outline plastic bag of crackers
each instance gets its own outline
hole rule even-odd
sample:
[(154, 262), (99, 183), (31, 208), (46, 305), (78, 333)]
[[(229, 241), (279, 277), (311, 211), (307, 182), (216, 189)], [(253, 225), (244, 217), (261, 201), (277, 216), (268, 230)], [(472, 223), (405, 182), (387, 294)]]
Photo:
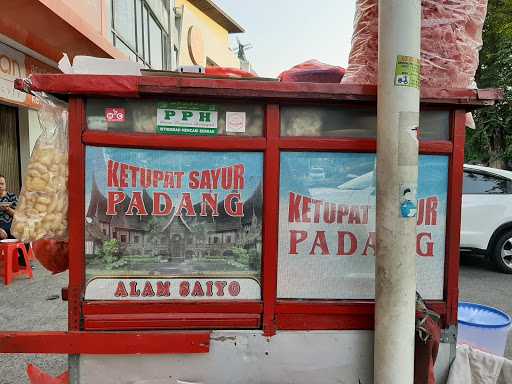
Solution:
[(15, 211), (12, 227), (12, 232), (16, 238), (23, 242), (29, 242), (42, 239), (67, 240), (68, 235), (68, 115), (66, 103), (52, 96), (44, 94), (36, 94), (41, 106), (38, 112), (38, 116), (42, 131), (34, 147), (20, 193), (19, 205)]

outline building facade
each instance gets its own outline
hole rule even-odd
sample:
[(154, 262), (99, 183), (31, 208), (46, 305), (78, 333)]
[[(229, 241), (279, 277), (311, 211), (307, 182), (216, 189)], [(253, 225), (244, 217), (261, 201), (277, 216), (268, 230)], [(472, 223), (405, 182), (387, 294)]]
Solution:
[[(41, 131), (37, 115), (38, 102), (31, 96), (13, 89), (15, 78), (24, 78), (33, 73), (58, 73), (57, 63), (66, 52), (71, 60), (77, 55), (85, 55), (108, 58), (130, 59), (140, 63), (146, 69), (171, 70), (182, 64), (186, 65), (195, 63), (239, 67), (239, 63), (229, 48), (229, 33), (238, 33), (244, 30), (210, 1), (135, 0), (17, 0), (1, 2), (0, 11), (0, 173), (7, 177), (9, 190), (18, 193), (31, 152)], [(204, 55), (198, 52), (198, 46), (202, 46)]]
[(240, 62), (236, 56), (230, 49), (230, 43), (229, 38), (230, 34), (244, 33), (244, 29), (234, 20), (210, 0), (176, 0), (176, 25), (179, 31), (179, 60), (180, 65), (190, 65), (213, 66), (229, 67), (240, 68)]

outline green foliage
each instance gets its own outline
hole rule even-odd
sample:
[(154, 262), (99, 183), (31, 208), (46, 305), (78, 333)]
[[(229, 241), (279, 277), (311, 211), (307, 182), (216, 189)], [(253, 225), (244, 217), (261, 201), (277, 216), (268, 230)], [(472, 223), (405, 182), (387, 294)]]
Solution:
[(245, 248), (241, 247), (235, 247), (231, 249), (234, 254), (234, 257), (236, 261), (245, 265), (248, 265), (249, 258), (249, 254), (247, 250)]
[(114, 269), (119, 268), (127, 264), (127, 261), (120, 257), (120, 252), (119, 242), (115, 239), (111, 240), (107, 240), (103, 242), (102, 247), (98, 253), (103, 262), (105, 269), (110, 270)]
[(476, 76), (476, 80), (479, 88), (503, 88), (506, 97), (493, 107), (485, 108), (475, 112), (476, 130), (468, 130), (466, 144), (466, 162), (473, 161), (500, 167), (512, 162), (512, 16), (512, 0), (489, 0), (487, 17), (485, 22), (483, 38), (484, 44), (480, 54), (480, 64)]

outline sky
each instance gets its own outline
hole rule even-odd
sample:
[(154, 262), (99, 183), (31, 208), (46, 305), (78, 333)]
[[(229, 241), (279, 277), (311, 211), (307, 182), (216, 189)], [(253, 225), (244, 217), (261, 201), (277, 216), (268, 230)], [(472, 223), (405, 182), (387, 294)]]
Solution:
[(318, 0), (314, 1), (298, 0), (212, 0), (245, 29), (245, 33), (232, 36), (231, 48), (236, 46), (237, 35), (243, 44), (251, 43), (253, 47), (246, 52), (248, 58), (257, 74), (264, 77), (275, 77), (281, 72), (307, 60), (314, 59), (330, 64), (346, 67), (350, 50), (354, 14), (355, 10), (355, 0)]

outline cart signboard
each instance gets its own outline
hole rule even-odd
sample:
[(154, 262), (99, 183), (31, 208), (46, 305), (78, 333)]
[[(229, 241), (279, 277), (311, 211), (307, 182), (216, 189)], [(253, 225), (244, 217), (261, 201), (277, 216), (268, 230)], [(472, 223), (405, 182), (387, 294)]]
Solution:
[(86, 291), (86, 298), (100, 300), (137, 300), (198, 299), (203, 300), (260, 299), (262, 204), (262, 155), (257, 153), (224, 153), (146, 150), (87, 147), (86, 166), (86, 245), (87, 275), (91, 278)]
[[(375, 230), (375, 155), (358, 153), (287, 152), (281, 155), (278, 291), (278, 298), (295, 299), (374, 299)], [(443, 299), (447, 194), (448, 158), (444, 156), (420, 156), (416, 251), (418, 292), (426, 299)]]

